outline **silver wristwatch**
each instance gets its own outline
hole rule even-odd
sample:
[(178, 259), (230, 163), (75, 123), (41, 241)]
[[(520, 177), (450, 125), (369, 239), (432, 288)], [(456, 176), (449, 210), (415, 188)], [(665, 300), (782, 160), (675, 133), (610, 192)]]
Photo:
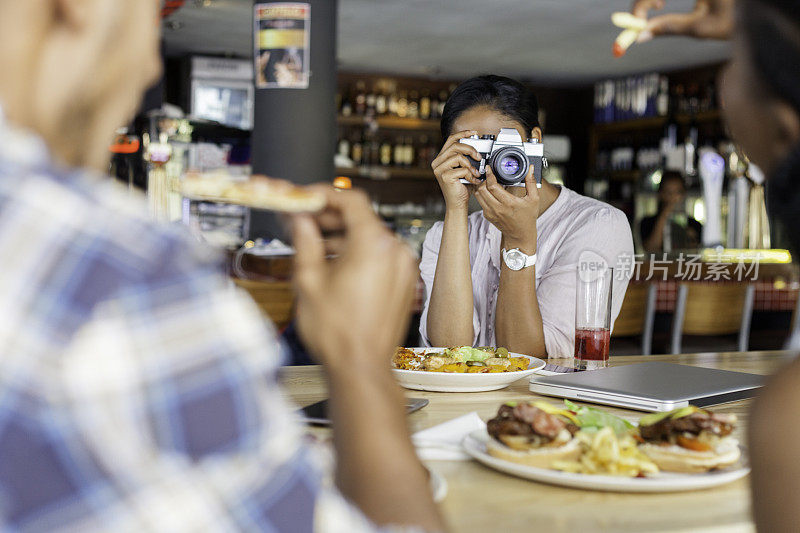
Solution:
[(531, 255), (527, 255), (516, 248), (510, 250), (502, 249), (502, 256), (507, 267), (511, 270), (518, 271), (531, 266), (534, 266), (536, 262), (536, 254)]

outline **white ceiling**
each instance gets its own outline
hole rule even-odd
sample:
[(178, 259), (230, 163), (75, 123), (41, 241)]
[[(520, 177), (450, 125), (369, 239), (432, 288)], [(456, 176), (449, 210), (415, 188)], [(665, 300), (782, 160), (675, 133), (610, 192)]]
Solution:
[[(339, 0), (338, 55), (340, 70), (376, 72), (455, 78), (490, 72), (543, 82), (582, 82), (646, 71), (662, 71), (718, 61), (726, 57), (727, 47), (724, 43), (695, 41), (683, 38), (660, 39), (642, 46), (634, 45), (623, 59), (612, 58), (611, 46), (619, 30), (610, 24), (610, 13), (630, 8), (631, 0)], [(168, 55), (199, 53), (251, 56), (252, 0), (211, 0), (211, 6), (203, 7), (203, 0), (192, 0), (169, 20), (179, 29), (164, 28)], [(670, 0), (671, 10), (688, 10), (695, 0)]]

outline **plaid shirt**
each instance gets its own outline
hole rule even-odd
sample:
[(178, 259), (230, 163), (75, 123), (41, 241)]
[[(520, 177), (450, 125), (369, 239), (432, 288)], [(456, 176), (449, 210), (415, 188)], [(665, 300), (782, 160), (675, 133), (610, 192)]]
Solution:
[(301, 444), (302, 428), (276, 386), (276, 370), (280, 363), (279, 346), (251, 300), (233, 288), (220, 272), (221, 257), (189, 239), (179, 228), (156, 226), (143, 215), (145, 203), (106, 178), (56, 168), (40, 140), (4, 124), (0, 113), (0, 299), (0, 525), (2, 531), (369, 531), (373, 527), (331, 487), (323, 455)]

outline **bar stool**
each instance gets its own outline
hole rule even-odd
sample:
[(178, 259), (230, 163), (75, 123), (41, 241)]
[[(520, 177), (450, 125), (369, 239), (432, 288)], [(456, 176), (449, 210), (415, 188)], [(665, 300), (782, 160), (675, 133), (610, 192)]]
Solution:
[(671, 353), (680, 354), (683, 334), (705, 336), (727, 335), (738, 333), (738, 351), (748, 351), (750, 327), (752, 317), (755, 288), (753, 283), (695, 282), (683, 282), (679, 286), (672, 328)]
[(657, 292), (657, 287), (656, 283), (636, 282), (631, 282), (628, 286), (619, 315), (615, 321), (611, 337), (630, 337), (641, 335), (641, 355), (650, 355), (652, 351), (652, 340)]
[(234, 283), (247, 291), (256, 303), (263, 314), (271, 320), (279, 330), (287, 326), (292, 319), (294, 303), (294, 294), (291, 282), (285, 281), (261, 281), (233, 278)]

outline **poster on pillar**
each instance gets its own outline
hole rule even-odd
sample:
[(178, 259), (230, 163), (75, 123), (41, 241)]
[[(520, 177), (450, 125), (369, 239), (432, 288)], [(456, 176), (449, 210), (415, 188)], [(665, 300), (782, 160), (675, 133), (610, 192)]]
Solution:
[(310, 70), (310, 4), (293, 2), (255, 3), (254, 24), (256, 89), (308, 89)]

